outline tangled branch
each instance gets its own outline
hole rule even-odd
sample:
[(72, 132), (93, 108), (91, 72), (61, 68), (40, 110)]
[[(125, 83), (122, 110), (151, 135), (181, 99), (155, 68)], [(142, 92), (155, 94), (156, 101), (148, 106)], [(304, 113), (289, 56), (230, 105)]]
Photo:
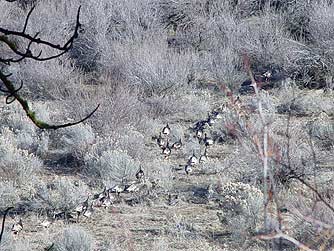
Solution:
[(294, 238), (288, 235), (281, 232), (276, 232), (278, 233), (267, 234), (259, 235), (255, 236), (255, 238), (263, 240), (269, 240), (280, 239), (284, 239), (289, 241), (292, 243), (301, 250), (308, 251), (317, 251), (313, 249), (311, 249), (304, 244), (300, 242)]
[[(81, 27), (80, 20), (80, 13), (81, 5), (78, 9), (76, 19), (76, 24), (72, 36), (62, 45), (56, 44), (39, 38), (39, 32), (32, 36), (26, 32), (29, 21), (29, 19), (35, 8), (34, 5), (28, 13), (24, 23), (22, 31), (15, 31), (6, 29), (0, 27), (0, 42), (6, 45), (15, 56), (7, 58), (0, 57), (0, 64), (9, 65), (12, 63), (17, 63), (25, 59), (30, 59), (38, 61), (47, 61), (61, 56), (70, 50), (73, 46), (73, 42), (78, 36), (79, 28)], [(19, 88), (15, 88), (14, 84), (9, 78), (12, 74), (4, 74), (0, 67), (0, 79), (6, 89), (0, 88), (0, 92), (7, 94), (6, 100), (6, 104), (10, 104), (17, 100), (20, 104), (29, 119), (38, 127), (42, 129), (57, 129), (76, 125), (83, 122), (92, 116), (96, 112), (99, 107), (99, 105), (90, 113), (85, 117), (76, 122), (57, 125), (49, 124), (36, 118), (36, 114), (31, 110), (27, 101), (19, 93), (23, 86), (23, 82), (22, 81)], [(35, 55), (31, 50), (32, 45), (43, 45), (58, 51), (55, 55), (44, 57), (42, 57), (42, 49)], [(10, 36), (23, 39), (29, 43), (24, 50), (20, 50), (14, 42), (9, 39)], [(7, 2), (13, 2), (16, 0), (11, 0)]]
[[(0, 58), (0, 62), (5, 64), (16, 63), (28, 58), (38, 61), (47, 61), (61, 56), (67, 52), (72, 48), (74, 41), (78, 36), (78, 31), (81, 26), (80, 21), (80, 15), (81, 5), (78, 9), (76, 19), (76, 24), (72, 35), (63, 45), (55, 44), (45, 40), (38, 38), (39, 32), (34, 35), (29, 35), (26, 31), (30, 17), (35, 8), (35, 5), (29, 12), (26, 18), (22, 31), (15, 31), (6, 29), (0, 27), (0, 34), (0, 42), (4, 43), (13, 53), (19, 57), (15, 59), (13, 58)], [(36, 45), (35, 44), (47, 46), (60, 52), (54, 55), (47, 57), (42, 57), (42, 49), (38, 54), (34, 54), (31, 50), (32, 45)], [(13, 36), (22, 38), (29, 43), (28, 44), (24, 51), (19, 50), (15, 43), (9, 40), (8, 36)]]

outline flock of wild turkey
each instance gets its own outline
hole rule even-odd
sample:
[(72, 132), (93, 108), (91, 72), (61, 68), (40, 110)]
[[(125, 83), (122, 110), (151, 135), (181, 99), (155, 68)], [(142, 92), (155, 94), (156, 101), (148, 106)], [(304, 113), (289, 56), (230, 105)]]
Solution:
[[(216, 124), (218, 120), (223, 118), (222, 114), (226, 109), (225, 105), (223, 105), (209, 113), (207, 118), (203, 120), (197, 122), (191, 129), (193, 135), (198, 141), (201, 146), (204, 146), (204, 151), (197, 157), (194, 150), (184, 166), (185, 173), (188, 175), (193, 171), (194, 167), (207, 161), (208, 159), (208, 148), (213, 145), (215, 141), (209, 134), (209, 130), (212, 126)], [(171, 134), (171, 129), (168, 123), (164, 128), (163, 128), (158, 137), (155, 137), (157, 143), (160, 148), (165, 159), (167, 159), (171, 156), (172, 152), (180, 149), (183, 145), (181, 138), (172, 144), (170, 144)]]
[[(71, 211), (67, 212), (63, 211), (57, 212), (53, 212), (53, 215), (48, 217), (39, 224), (40, 227), (47, 228), (57, 220), (64, 220), (68, 222), (79, 222), (79, 217), (89, 218), (93, 215), (95, 208), (107, 208), (115, 203), (120, 201), (120, 197), (121, 193), (135, 193), (140, 191), (144, 188), (154, 188), (158, 186), (158, 181), (149, 179), (146, 176), (141, 165), (135, 175), (135, 180), (130, 182), (123, 182), (110, 188), (105, 187), (103, 191), (94, 195), (90, 196), (83, 202), (78, 205)], [(218, 120), (223, 118), (222, 114), (226, 111), (226, 106), (224, 105), (209, 113), (207, 118), (198, 122), (191, 128), (192, 136), (197, 139), (200, 145), (204, 147), (204, 151), (197, 157), (194, 150), (184, 166), (184, 170), (187, 175), (193, 172), (194, 168), (200, 164), (208, 161), (208, 149), (216, 142), (213, 138), (209, 136), (211, 127), (217, 123)], [(180, 150), (183, 146), (183, 142), (180, 138), (173, 143), (170, 143), (172, 131), (168, 123), (160, 132), (159, 136), (154, 138), (157, 144), (160, 148), (165, 159), (167, 159), (171, 156), (172, 152)], [(23, 227), (22, 218), (19, 221), (12, 225), (12, 229), (13, 234), (17, 234), (22, 231)]]
[[(149, 187), (153, 188), (157, 186), (157, 181), (146, 178), (144, 171), (141, 166), (135, 175), (136, 180), (128, 182), (123, 182), (112, 187), (107, 189), (106, 186), (103, 191), (92, 196), (88, 196), (86, 200), (78, 205), (72, 210), (68, 212), (65, 211), (53, 212), (52, 216), (49, 216), (41, 222), (39, 224), (40, 227), (47, 228), (57, 220), (66, 220), (67, 223), (74, 222), (79, 222), (79, 217), (90, 218), (93, 214), (96, 208), (107, 208), (115, 203), (120, 201), (120, 193), (133, 193), (138, 192), (145, 187)], [(16, 235), (20, 233), (23, 229), (23, 223), (20, 217), (19, 221), (13, 224), (11, 229), (12, 233)]]
[[(136, 180), (131, 182), (118, 184), (108, 189), (105, 187), (103, 191), (97, 194), (93, 195), (90, 201), (90, 196), (83, 202), (78, 205), (70, 212), (57, 212), (40, 223), (40, 227), (48, 228), (54, 221), (61, 219), (66, 220), (69, 222), (78, 222), (80, 217), (90, 218), (93, 214), (95, 207), (107, 208), (116, 202), (120, 200), (120, 193), (132, 193), (139, 192), (142, 188), (147, 187), (154, 188), (158, 185), (156, 180), (149, 180), (146, 176), (141, 166), (135, 176)], [(222, 119), (228, 105), (224, 104), (209, 113), (207, 118), (196, 123), (191, 129), (193, 137), (197, 139), (200, 145), (204, 147), (204, 151), (197, 157), (194, 149), (191, 154), (183, 168), (187, 176), (192, 173), (195, 167), (207, 161), (208, 161), (208, 149), (215, 144), (215, 140), (210, 135), (210, 129), (216, 124), (219, 119)], [(158, 137), (153, 137), (161, 150), (161, 154), (167, 159), (171, 156), (172, 152), (180, 150), (183, 146), (183, 142), (180, 138), (173, 143), (170, 142), (172, 131), (168, 123), (159, 133)], [(22, 218), (12, 226), (11, 230), (15, 235), (22, 231), (23, 227)], [(238, 96), (233, 102), (233, 106), (237, 111), (242, 111), (241, 106), (241, 101)], [(270, 78), (271, 80), (271, 74), (266, 72), (263, 76), (267, 83)], [(250, 82), (245, 81), (242, 85), (242, 87), (249, 87)], [(173, 202), (175, 198), (169, 197)], [(212, 193), (212, 188), (207, 190)]]

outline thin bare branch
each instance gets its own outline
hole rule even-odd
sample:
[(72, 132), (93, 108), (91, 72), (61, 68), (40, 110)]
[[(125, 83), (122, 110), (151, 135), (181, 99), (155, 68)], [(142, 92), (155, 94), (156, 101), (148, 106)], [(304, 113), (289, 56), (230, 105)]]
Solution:
[(28, 23), (29, 19), (32, 13), (35, 8), (35, 6), (33, 6), (30, 10), (26, 18), (22, 32), (23, 33), (27, 32), (26, 31), (26, 30)]
[(279, 239), (281, 238), (289, 241), (295, 245), (297, 247), (302, 250), (307, 251), (317, 251), (308, 247), (304, 244), (300, 242), (292, 237), (281, 232), (277, 232), (279, 233), (276, 233), (260, 235), (255, 236), (255, 238), (262, 240), (268, 240)]
[(252, 84), (251, 86), (254, 88), (257, 100), (259, 115), (263, 128), (263, 145), (258, 145), (259, 152), (263, 154), (262, 155), (261, 159), (263, 164), (263, 174), (264, 196), (264, 226), (266, 230), (267, 228), (268, 215), (268, 211), (267, 209), (269, 201), (268, 178), (269, 169), (268, 164), (268, 144), (269, 132), (267, 123), (266, 123), (262, 107), (262, 104), (257, 83), (254, 78), (253, 73), (250, 66), (249, 57), (246, 55), (244, 55), (244, 64), (247, 70), (249, 76), (251, 80)]

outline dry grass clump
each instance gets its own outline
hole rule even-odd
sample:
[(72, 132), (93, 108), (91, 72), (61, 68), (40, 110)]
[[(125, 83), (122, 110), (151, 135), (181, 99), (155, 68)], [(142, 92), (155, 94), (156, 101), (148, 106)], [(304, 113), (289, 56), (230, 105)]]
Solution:
[(171, 231), (170, 232), (176, 240), (181, 241), (179, 240), (184, 241), (187, 239), (191, 239), (195, 240), (197, 237), (196, 231), (194, 231), (194, 227), (193, 227), (191, 222), (179, 215), (174, 215), (171, 220), (170, 227), (171, 228), (167, 231)]
[(246, 149), (246, 150), (238, 148), (233, 151), (224, 161), (224, 165), (225, 167), (224, 172), (227, 172), (232, 179), (241, 182), (249, 183), (251, 184), (258, 183), (263, 177), (262, 173), (259, 167), (261, 163), (257, 155), (253, 154)]
[(333, 114), (333, 109), (334, 105), (332, 101), (332, 97), (326, 97), (323, 93), (319, 92), (310, 92), (299, 90), (293, 90), (289, 95), (287, 91), (285, 97), (281, 105), (277, 105), (277, 112), (283, 114), (289, 114), (289, 113), (293, 116), (312, 116), (319, 115), (323, 112), (330, 116)]
[(35, 176), (42, 167), (42, 161), (32, 153), (27, 150), (25, 150), (18, 148), (14, 132), (7, 128), (3, 128), (1, 131), (0, 139), (0, 167), (2, 170), (1, 180), (13, 182), (14, 186), (23, 188), (27, 188), (31, 186), (34, 182)]
[(90, 124), (81, 124), (75, 127), (71, 127), (60, 130), (54, 133), (50, 139), (50, 143), (52, 148), (56, 149), (60, 149), (62, 151), (66, 153), (72, 153), (72, 155), (81, 160), (88, 150), (91, 145), (95, 142), (95, 134)]
[(90, 251), (94, 250), (94, 241), (90, 234), (84, 229), (79, 227), (73, 226), (65, 229), (64, 230), (62, 236), (59, 237), (55, 242), (54, 246), (51, 250), (62, 251)]
[(220, 198), (220, 203), (222, 211), (218, 213), (219, 218), (222, 223), (226, 225), (231, 233), (236, 237), (235, 239), (242, 242), (253, 233), (259, 230), (263, 219), (263, 193), (257, 188), (248, 184), (243, 183), (239, 182), (229, 182), (224, 184), (219, 192)]
[(0, 245), (0, 250), (3, 251), (31, 251), (33, 250), (30, 243), (26, 240), (15, 240), (15, 238), (13, 236), (9, 227), (5, 227), (5, 228)]
[(51, 216), (56, 212), (62, 212), (67, 213), (74, 209), (76, 206), (86, 200), (90, 193), (87, 186), (80, 182), (76, 182), (70, 179), (66, 178), (61, 178), (46, 184), (42, 184), (39, 188), (38, 193), (36, 198), (33, 202), (33, 208), (37, 211), (47, 212)]
[(110, 187), (123, 181), (133, 179), (135, 176), (136, 171), (138, 171), (139, 167), (139, 163), (136, 161), (124, 151), (110, 150), (106, 150), (101, 153), (101, 155), (87, 155), (85, 158), (86, 166), (85, 171), (86, 175), (92, 176), (96, 179), (100, 180), (106, 187)]
[(0, 210), (4, 210), (8, 207), (12, 206), (16, 206), (20, 199), (19, 192), (13, 184), (12, 182), (8, 181), (1, 181), (0, 184)]
[(325, 120), (319, 119), (313, 122), (311, 126), (310, 131), (311, 136), (316, 140), (316, 144), (320, 147), (325, 150), (329, 150), (329, 151), (334, 149), (334, 125), (333, 121), (329, 120)]
[(334, 40), (332, 35), (334, 31), (333, 29), (334, 21), (334, 14), (333, 16), (334, 9), (334, 5), (328, 1), (323, 0), (317, 2), (312, 3), (312, 11), (309, 17), (309, 29), (315, 49), (316, 53), (321, 57), (321, 61), (323, 64), (323, 68), (324, 68), (322, 76), (318, 76), (322, 81), (326, 80), (326, 77), (333, 76), (334, 69), (333, 66), (334, 55), (333, 52), (334, 44)]

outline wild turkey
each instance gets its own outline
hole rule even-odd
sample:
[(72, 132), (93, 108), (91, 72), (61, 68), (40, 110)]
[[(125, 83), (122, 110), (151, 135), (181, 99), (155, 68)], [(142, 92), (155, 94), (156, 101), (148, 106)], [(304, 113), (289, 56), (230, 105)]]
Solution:
[(207, 124), (210, 126), (214, 125), (216, 123), (216, 119), (209, 115), (208, 114)]
[(186, 165), (185, 167), (185, 171), (188, 176), (193, 170), (191, 165)]
[(105, 186), (104, 189), (101, 193), (94, 195), (92, 205), (95, 207), (101, 207), (107, 205), (105, 204), (109, 204), (110, 199), (110, 195)]
[(180, 138), (179, 140), (172, 145), (172, 148), (178, 150), (176, 149), (180, 149), (182, 146), (182, 142)]
[(96, 194), (93, 196), (93, 200), (100, 200), (107, 196), (108, 195), (106, 187), (104, 187), (103, 191), (100, 193)]
[(20, 218), (19, 222), (13, 224), (11, 231), (13, 232), (13, 234), (17, 235), (18, 233), (22, 231), (23, 227), (22, 219)]
[(90, 218), (92, 215), (94, 211), (93, 207), (93, 203), (91, 203), (83, 213), (83, 216), (87, 218)]
[(73, 213), (76, 213), (77, 217), (76, 216), (76, 221), (79, 222), (79, 219), (80, 215), (81, 215), (87, 210), (89, 206), (89, 201), (88, 203), (89, 198), (89, 196), (85, 201), (80, 204), (75, 208)]
[(126, 186), (122, 184), (119, 184), (114, 186), (107, 191), (110, 193), (116, 193), (119, 198), (120, 194), (120, 193), (124, 192)]
[(57, 220), (62, 220), (66, 219), (66, 212), (62, 211), (59, 210), (59, 211), (54, 212), (54, 219)]
[(162, 133), (167, 136), (171, 133), (171, 130), (167, 122), (167, 125), (162, 129)]
[(85, 201), (79, 204), (79, 205), (73, 210), (79, 214), (83, 213), (86, 209), (87, 211), (87, 209), (89, 205), (88, 200), (89, 200), (89, 196)]
[(164, 154), (166, 159), (167, 158), (171, 155), (171, 148), (169, 144), (168, 139), (166, 145), (163, 149), (162, 152), (163, 156)]
[(221, 113), (219, 111), (215, 110), (212, 112), (212, 115), (215, 120), (216, 119), (222, 119), (223, 117)]
[(42, 221), (39, 225), (40, 226), (44, 228), (48, 228), (49, 226), (55, 222), (56, 219), (54, 214), (54, 216), (52, 217), (48, 217)]
[(161, 148), (165, 147), (166, 141), (162, 136), (160, 131), (159, 136), (157, 139), (158, 146)]
[(198, 139), (202, 139), (203, 133), (203, 128), (202, 130), (201, 128), (196, 131), (196, 136)]
[(126, 185), (125, 190), (125, 192), (129, 192), (131, 193), (135, 192), (139, 192), (142, 186), (142, 183), (137, 181), (133, 182), (130, 182), (130, 183)]
[(193, 166), (198, 164), (198, 159), (193, 151), (193, 155), (188, 159), (188, 163), (187, 163), (189, 166)]
[(214, 144), (214, 140), (210, 137), (209, 138), (205, 132), (204, 136), (204, 140), (205, 146), (209, 146)]
[[(261, 73), (254, 74), (254, 78), (258, 86), (258, 88), (263, 89), (269, 89), (275, 87), (279, 83), (285, 79), (287, 78), (286, 74), (283, 72), (277, 69), (270, 69), (261, 74)], [(254, 88), (250, 79), (244, 81), (239, 89), (239, 93), (241, 94), (254, 93)]]
[(137, 180), (141, 180), (144, 176), (145, 175), (143, 170), (142, 169), (141, 165), (135, 176)]
[(207, 161), (208, 159), (207, 152), (207, 148), (206, 146), (203, 155), (202, 153), (199, 159), (199, 163), (203, 163)]

